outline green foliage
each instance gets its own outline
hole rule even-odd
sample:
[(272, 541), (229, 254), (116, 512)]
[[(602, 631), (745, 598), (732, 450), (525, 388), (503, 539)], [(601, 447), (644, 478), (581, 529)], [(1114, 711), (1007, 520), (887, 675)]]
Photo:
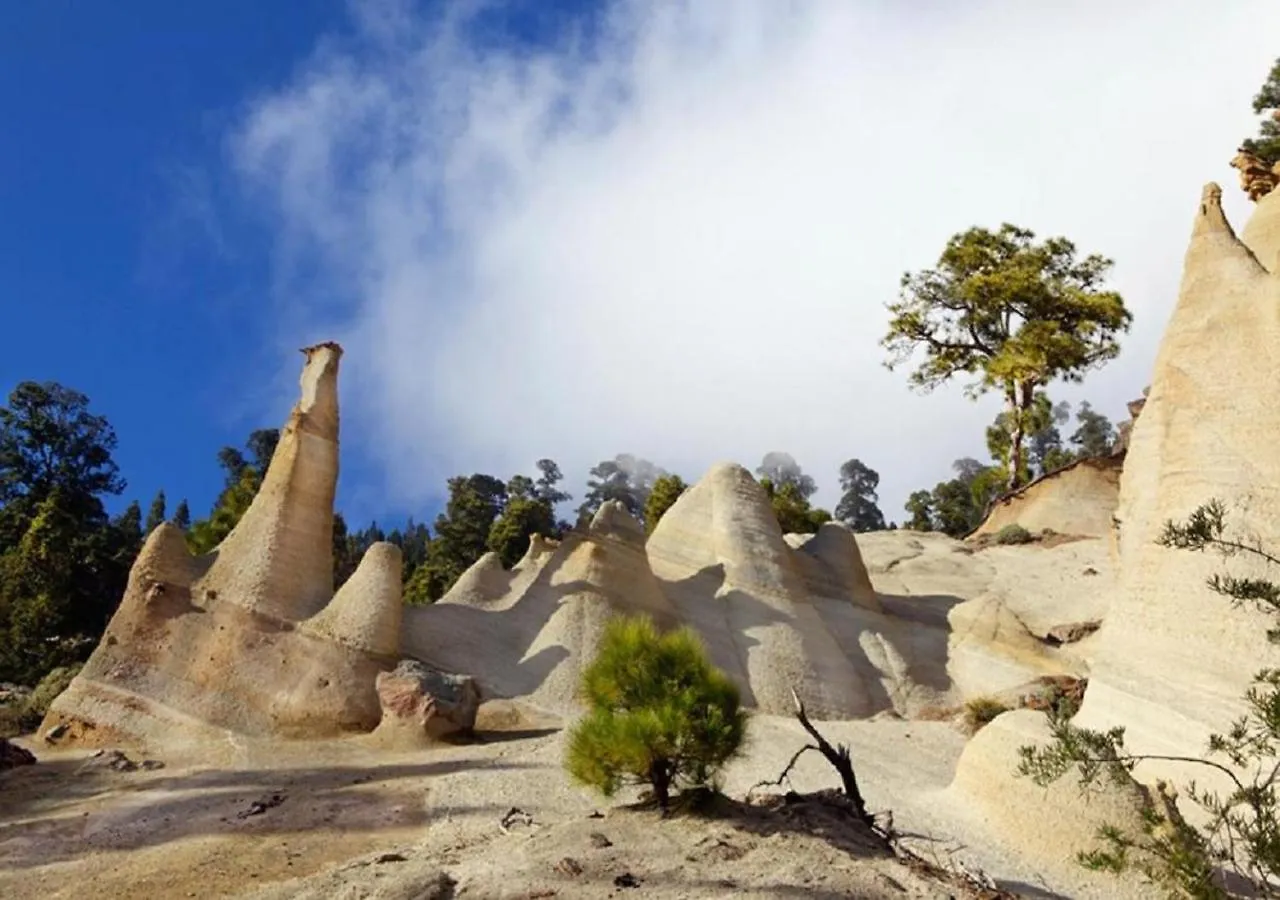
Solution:
[(656, 479), (644, 506), (643, 519), (646, 535), (651, 534), (663, 516), (689, 487), (678, 475), (665, 474)]
[(106, 514), (102, 497), (125, 489), (112, 456), (117, 437), (106, 419), (91, 412), (84, 394), (54, 383), (23, 382), (9, 395), (8, 405), (0, 409), (0, 680), (34, 683), (53, 667), (83, 661), (119, 601), (140, 537), (140, 513), (135, 504), (113, 523)]
[(53, 702), (70, 684), (83, 666), (77, 664), (56, 667), (42, 678), (30, 694), (18, 701), (0, 705), (0, 739), (33, 732), (38, 728)]
[[(1027, 451), (1017, 478), (1018, 484), (1024, 484), (1070, 462), (1073, 456), (1064, 449), (1059, 426), (1070, 420), (1070, 405), (1064, 402), (1054, 405), (1045, 391), (1035, 391), (1031, 408), (1027, 410), (1023, 420), (1027, 445)], [(1008, 473), (1012, 455), (1012, 441), (1016, 419), (1009, 411), (1003, 411), (997, 415), (992, 425), (987, 428), (986, 441), (989, 452), (1004, 473)]]
[(925, 532), (934, 531), (934, 512), (933, 508), (934, 500), (933, 495), (930, 491), (922, 490), (917, 490), (910, 495), (905, 505), (906, 510), (910, 517), (903, 527), (909, 530)]
[[(223, 447), (218, 454), (219, 465), (224, 469), (224, 486), (208, 518), (197, 521), (186, 530), (188, 547), (195, 554), (209, 553), (233, 530), (252, 503), (265, 477), (280, 436), (278, 429), (258, 429), (250, 433), (245, 443), (248, 456), (232, 446)], [(183, 500), (180, 511), (186, 506)]]
[(1003, 545), (1013, 545), (1030, 543), (1036, 539), (1025, 527), (1015, 523), (1002, 527), (995, 537), (995, 543)]
[(1002, 713), (1009, 711), (1009, 707), (994, 698), (984, 696), (980, 696), (966, 702), (964, 709), (966, 727), (971, 734), (975, 733)]
[(1078, 458), (1098, 458), (1107, 456), (1113, 451), (1117, 437), (1114, 427), (1107, 417), (1093, 410), (1088, 401), (1082, 401), (1077, 412), (1077, 421), (1079, 426), (1070, 439), (1071, 443), (1078, 448)]
[(886, 529), (885, 520), (879, 507), (877, 490), (880, 478), (878, 473), (857, 459), (850, 459), (843, 463), (840, 469), (842, 496), (835, 510), (835, 518), (843, 522), (856, 532), (866, 532)]
[(940, 531), (952, 537), (961, 537), (969, 533), (982, 522), (989, 504), (999, 493), (1004, 481), (1003, 469), (986, 466), (971, 458), (963, 458), (952, 463), (957, 476), (949, 481), (938, 483), (932, 491), (917, 491), (911, 494), (906, 504), (906, 510), (911, 517), (905, 527), (919, 531)]
[[(1238, 896), (1225, 884), (1224, 869), (1252, 885), (1259, 896), (1276, 897), (1280, 868), (1280, 823), (1276, 757), (1280, 750), (1280, 668), (1263, 668), (1245, 694), (1246, 711), (1225, 734), (1212, 734), (1203, 757), (1172, 757), (1130, 753), (1124, 744), (1125, 729), (1119, 726), (1103, 732), (1075, 727), (1060, 711), (1050, 710), (1051, 742), (1043, 747), (1021, 746), (1018, 774), (1044, 786), (1075, 770), (1084, 786), (1108, 777), (1120, 785), (1128, 783), (1136, 764), (1147, 759), (1164, 759), (1203, 766), (1218, 773), (1232, 786), (1223, 794), (1188, 784), (1185, 795), (1206, 813), (1205, 823), (1198, 830), (1185, 822), (1167, 797), (1147, 810), (1139, 834), (1127, 833), (1111, 824), (1099, 830), (1102, 847), (1078, 853), (1082, 865), (1118, 873), (1134, 867), (1168, 889), (1171, 896), (1208, 900)], [(1244, 554), (1273, 566), (1280, 562), (1258, 539), (1227, 534), (1225, 506), (1213, 499), (1196, 510), (1182, 525), (1167, 521), (1157, 542), (1166, 547), (1197, 552), (1212, 550), (1225, 559)], [(1206, 584), (1234, 606), (1249, 605), (1280, 619), (1280, 587), (1268, 579), (1214, 574)], [(1271, 642), (1280, 644), (1280, 625), (1268, 630)]]
[(900, 301), (888, 305), (892, 318), (882, 345), (891, 353), (887, 366), (891, 369), (924, 350), (924, 360), (910, 376), (912, 385), (929, 391), (962, 373), (979, 376), (965, 388), (971, 397), (996, 389), (1004, 396), (1010, 417), (1009, 488), (1017, 487), (1022, 472), (1023, 446), (1036, 391), (1055, 379), (1079, 382), (1086, 372), (1115, 357), (1119, 351), (1118, 334), (1127, 331), (1132, 318), (1118, 292), (1100, 290), (1112, 262), (1096, 254), (1077, 261), (1075, 244), (1060, 236), (1035, 244), (1033, 232), (1005, 223), (996, 233), (978, 226), (951, 238), (936, 268), (902, 276)]
[(755, 473), (761, 480), (768, 479), (779, 491), (790, 485), (793, 494), (808, 502), (817, 490), (817, 486), (813, 478), (804, 473), (794, 458), (788, 452), (772, 451), (765, 455)]
[(71, 496), (119, 495), (126, 486), (111, 455), (118, 445), (116, 435), (106, 419), (89, 411), (87, 397), (82, 393), (52, 382), (38, 383), (27, 381), (19, 384), (9, 395), (7, 407), (0, 407), (0, 504), (6, 506), (26, 500), (28, 511), (58, 489)]
[(227, 537), (250, 507), (261, 484), (261, 476), (253, 466), (245, 465), (240, 467), (234, 481), (228, 484), (220, 495), (210, 517), (196, 521), (187, 532), (187, 544), (193, 554), (203, 554), (211, 551)]
[(470, 476), (458, 476), (448, 480), (449, 498), (445, 511), (437, 517), (434, 529), (435, 537), (427, 547), (426, 559), (422, 566), (426, 571), (414, 582), (415, 600), (422, 595), (433, 601), (442, 597), (458, 578), (488, 550), (490, 534), (507, 501), (507, 485), (493, 476), (476, 473)]
[(1254, 114), (1265, 116), (1260, 123), (1257, 137), (1247, 139), (1242, 143), (1242, 148), (1272, 166), (1280, 162), (1280, 60), (1276, 60), (1264, 84), (1254, 98), (1252, 108)]
[(178, 505), (171, 520), (174, 525), (185, 532), (189, 530), (192, 522), (188, 503), (185, 497)]
[(764, 478), (759, 482), (770, 498), (772, 508), (783, 533), (806, 534), (816, 533), (820, 526), (833, 518), (827, 510), (812, 507), (802, 492), (804, 488), (793, 481), (789, 481), (780, 487), (775, 486), (770, 479)]
[(602, 461), (590, 470), (586, 496), (576, 512), (579, 525), (586, 525), (605, 502), (616, 500), (633, 516), (643, 523), (644, 519), (644, 507), (657, 479), (667, 474), (663, 469), (648, 461), (629, 454), (620, 454), (612, 460)]
[(546, 503), (531, 496), (518, 496), (508, 501), (502, 513), (492, 526), (488, 538), (488, 549), (498, 554), (506, 568), (510, 568), (520, 561), (528, 550), (532, 535), (537, 534), (545, 536), (553, 535), (557, 527), (553, 509)]
[(719, 769), (739, 751), (745, 735), (746, 715), (741, 709), (739, 691), (730, 679), (711, 665), (697, 633), (686, 627), (662, 635), (648, 617), (616, 618), (607, 625), (596, 656), (583, 673), (579, 691), (590, 711), (570, 732), (565, 763), (571, 778), (611, 798), (625, 784), (649, 784), (660, 807), (667, 810), (671, 791), (709, 785)]
[(166, 499), (164, 490), (160, 490), (153, 499), (148, 511), (143, 530), (144, 537), (149, 535), (166, 520)]

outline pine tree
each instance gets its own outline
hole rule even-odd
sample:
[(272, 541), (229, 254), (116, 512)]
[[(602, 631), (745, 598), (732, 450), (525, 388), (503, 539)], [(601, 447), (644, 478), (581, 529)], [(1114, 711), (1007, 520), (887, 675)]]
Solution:
[(159, 490), (153, 500), (148, 511), (144, 527), (144, 535), (149, 535), (166, 520), (166, 499), (164, 490)]

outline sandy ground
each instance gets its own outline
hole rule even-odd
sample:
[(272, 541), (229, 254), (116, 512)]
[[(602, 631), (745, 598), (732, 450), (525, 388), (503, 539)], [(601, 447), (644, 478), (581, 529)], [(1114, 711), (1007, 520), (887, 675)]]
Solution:
[[(302, 897), (482, 897), (505, 898), (625, 896), (670, 897), (769, 896), (943, 898), (962, 894), (821, 824), (746, 816), (658, 821), (654, 814), (620, 808), (634, 793), (608, 801), (571, 784), (560, 769), (562, 731), (527, 727), (513, 731), (484, 731), (483, 742), (410, 753), (387, 753), (361, 740), (237, 747), (235, 765), (169, 758), (161, 770), (118, 772), (86, 765), (87, 751), (38, 751), (41, 764), (0, 774), (0, 895), (9, 898), (98, 898), (255, 896), (262, 900)], [(1059, 873), (1028, 872), (983, 839), (979, 828), (941, 796), (966, 738), (947, 723), (886, 720), (821, 725), (831, 739), (849, 742), (871, 810), (893, 809), (894, 825), (923, 856), (949, 868), (961, 864), (985, 870), (1005, 887), (1029, 897), (1079, 896)], [(758, 782), (775, 777), (805, 738), (797, 723), (784, 718), (754, 717), (747, 752), (727, 771), (724, 792), (739, 800)], [(802, 793), (836, 786), (835, 774), (812, 753), (796, 767), (789, 786)], [(505, 831), (499, 825), (513, 807), (526, 812)], [(631, 878), (642, 891), (614, 884)]]

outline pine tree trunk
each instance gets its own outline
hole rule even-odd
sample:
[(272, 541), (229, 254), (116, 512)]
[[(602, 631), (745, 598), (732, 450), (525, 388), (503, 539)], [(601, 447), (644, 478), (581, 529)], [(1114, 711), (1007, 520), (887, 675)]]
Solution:
[(655, 799), (663, 813), (668, 812), (670, 797), (670, 774), (667, 760), (656, 760), (651, 763), (649, 773), (649, 779), (652, 785)]
[(1012, 385), (1007, 395), (1010, 406), (1012, 425), (1010, 439), (1008, 491), (1016, 490), (1020, 486), (1024, 459), (1025, 426), (1027, 415), (1032, 403), (1034, 392), (1034, 384), (1030, 382)]

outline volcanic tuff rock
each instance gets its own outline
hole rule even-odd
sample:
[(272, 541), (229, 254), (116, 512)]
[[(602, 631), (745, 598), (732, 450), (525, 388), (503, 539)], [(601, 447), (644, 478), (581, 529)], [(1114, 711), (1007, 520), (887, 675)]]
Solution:
[(1204, 585), (1209, 575), (1227, 569), (1236, 576), (1276, 577), (1243, 555), (1224, 563), (1215, 554), (1166, 549), (1156, 542), (1166, 520), (1182, 521), (1200, 505), (1216, 497), (1227, 506), (1229, 527), (1239, 534), (1257, 534), (1269, 548), (1280, 544), (1280, 459), (1273, 436), (1280, 432), (1280, 406), (1274, 402), (1274, 386), (1280, 371), (1280, 193), (1269, 194), (1258, 203), (1241, 239), (1236, 237), (1220, 206), (1221, 189), (1212, 183), (1204, 189), (1186, 256), (1179, 298), (1157, 355), (1149, 396), (1132, 432), (1117, 507), (1119, 580), (1097, 640), (1094, 671), (1079, 719), (1088, 725), (1126, 724), (1129, 746), (1140, 752), (1175, 754), (1201, 751), (1209, 730), (1222, 730), (1241, 710), (1241, 696), (1254, 673), (1273, 652), (1266, 639), (1267, 618), (1247, 609), (1234, 610)]
[[(525, 557), (508, 572), (495, 554), (486, 554), (433, 606), (407, 609), (401, 604), (401, 552), (390, 543), (375, 544), (336, 595), (332, 589), (332, 522), (338, 463), (337, 344), (307, 348), (299, 401), (289, 417), (259, 493), (239, 524), (213, 552), (194, 559), (180, 530), (166, 523), (151, 534), (132, 570), (126, 596), (89, 663), (53, 706), (42, 728), (64, 727), (73, 741), (171, 743), (226, 735), (312, 737), (375, 729), (383, 717), (376, 679), (406, 656), (473, 679), (491, 697), (519, 698), (560, 715), (578, 711), (577, 687), (583, 666), (593, 657), (607, 620), (618, 613), (646, 613), (664, 629), (690, 623), (706, 641), (713, 661), (737, 681), (747, 704), (765, 712), (789, 714), (795, 688), (816, 718), (860, 718), (891, 710), (907, 716), (928, 705), (959, 701), (976, 690), (1005, 689), (1045, 674), (1079, 674), (1079, 657), (1057, 652), (1027, 628), (1036, 601), (1012, 581), (997, 588), (986, 561), (958, 554), (956, 542), (934, 536), (920, 555), (910, 534), (892, 536), (898, 557), (883, 570), (881, 591), (913, 572), (898, 596), (876, 592), (857, 537), (843, 524), (829, 522), (812, 535), (783, 535), (763, 487), (739, 464), (717, 464), (673, 505), (649, 537), (618, 502), (604, 503), (588, 526), (556, 542), (534, 536)], [(956, 566), (960, 594), (929, 596), (921, 560), (948, 570)], [(1045, 625), (1097, 614), (1072, 600)]]
[(287, 421), (258, 495), (235, 529), (212, 552), (197, 558), (189, 554), (182, 531), (168, 522), (151, 533), (131, 571), (124, 598), (93, 655), (67, 691), (54, 702), (40, 730), (70, 723), (73, 737), (91, 743), (130, 740), (145, 743), (169, 743), (232, 732), (252, 735), (317, 736), (374, 728), (381, 714), (373, 680), (398, 655), (401, 611), (399, 549), (390, 544), (374, 545), (348, 583), (334, 597), (332, 567), (333, 500), (338, 472), (338, 420), (337, 377), (341, 348), (332, 343), (306, 348), (299, 401)]

